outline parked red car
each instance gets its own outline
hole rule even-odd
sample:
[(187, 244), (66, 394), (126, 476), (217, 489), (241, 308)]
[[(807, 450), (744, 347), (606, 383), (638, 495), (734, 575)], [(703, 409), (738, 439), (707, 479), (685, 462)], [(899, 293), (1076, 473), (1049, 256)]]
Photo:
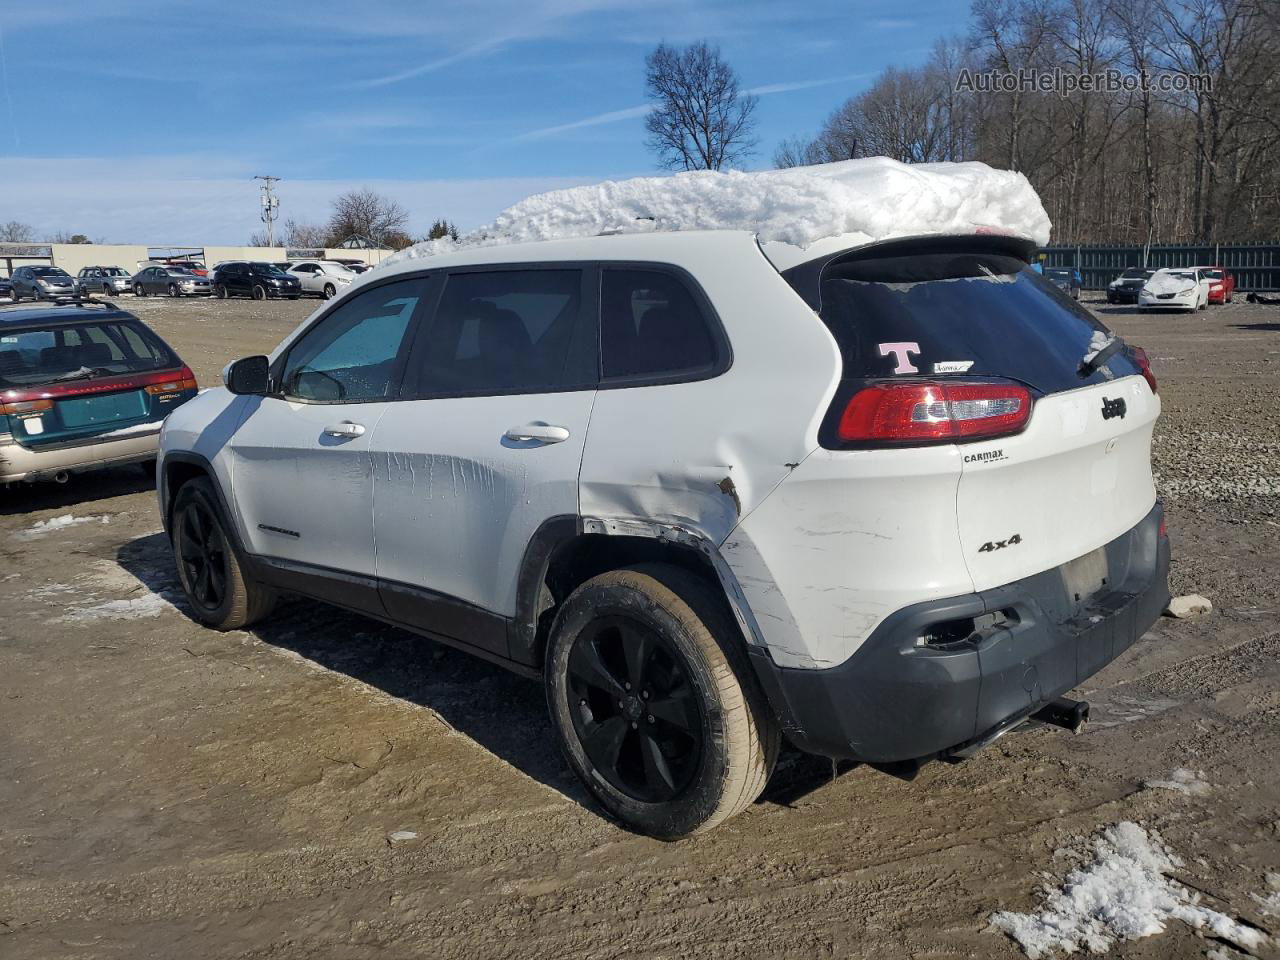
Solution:
[(1219, 266), (1199, 268), (1210, 281), (1210, 288), (1207, 302), (1220, 304), (1232, 302), (1235, 286), (1234, 277), (1223, 268)]

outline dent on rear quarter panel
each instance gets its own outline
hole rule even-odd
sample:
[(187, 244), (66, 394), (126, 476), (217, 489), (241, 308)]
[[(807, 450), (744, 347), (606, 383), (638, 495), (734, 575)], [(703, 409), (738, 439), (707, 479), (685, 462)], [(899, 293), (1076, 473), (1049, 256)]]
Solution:
[(688, 529), (717, 545), (781, 483), (792, 467), (817, 447), (817, 428), (839, 378), (839, 357), (835, 342), (815, 314), (777, 273), (748, 233), (680, 234), (667, 237), (661, 261), (685, 268), (701, 285), (719, 317), (731, 345), (732, 363), (728, 371), (712, 379), (686, 383), (599, 390), (592, 411), (579, 486), (581, 515), (604, 520), (654, 522)]

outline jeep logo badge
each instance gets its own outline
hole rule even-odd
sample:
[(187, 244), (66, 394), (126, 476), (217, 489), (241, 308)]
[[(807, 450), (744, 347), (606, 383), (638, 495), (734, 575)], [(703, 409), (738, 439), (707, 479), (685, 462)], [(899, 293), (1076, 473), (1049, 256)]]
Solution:
[(1105, 421), (1117, 417), (1124, 418), (1127, 412), (1127, 407), (1126, 402), (1123, 397), (1114, 399), (1102, 398), (1102, 416)]

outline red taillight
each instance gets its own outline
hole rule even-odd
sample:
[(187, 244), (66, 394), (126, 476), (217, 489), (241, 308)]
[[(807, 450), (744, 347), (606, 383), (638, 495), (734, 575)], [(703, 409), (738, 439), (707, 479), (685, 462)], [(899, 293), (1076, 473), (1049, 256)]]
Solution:
[(155, 395), (197, 389), (197, 383), (191, 370), (187, 367), (183, 367), (173, 378), (160, 383), (147, 384), (144, 388), (148, 394)]
[(837, 436), (844, 443), (910, 444), (914, 442), (967, 441), (1015, 433), (1022, 430), (1030, 416), (1032, 401), (1030, 391), (1015, 383), (950, 383), (930, 381), (879, 384), (862, 389), (851, 397), (839, 421)]
[(1166, 521), (1164, 516), (1162, 513), (1158, 530), (1158, 538), (1163, 539), (1167, 537), (1167, 530)]
[(1145, 350), (1140, 347), (1132, 347), (1132, 357), (1149, 386), (1154, 394), (1158, 392), (1158, 386), (1157, 381), (1151, 369), (1149, 359)]

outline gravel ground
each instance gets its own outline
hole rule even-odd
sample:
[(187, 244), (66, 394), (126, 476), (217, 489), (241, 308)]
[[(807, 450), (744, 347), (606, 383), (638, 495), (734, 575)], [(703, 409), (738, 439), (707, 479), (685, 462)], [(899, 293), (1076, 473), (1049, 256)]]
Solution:
[[(1076, 694), (1092, 701), (1095, 720), (1080, 737), (1045, 729), (1008, 736), (963, 765), (930, 765), (910, 784), (861, 767), (833, 778), (829, 765), (788, 754), (763, 801), (709, 836), (669, 845), (624, 833), (601, 817), (556, 755), (538, 685), (369, 620), (296, 600), (255, 631), (220, 634), (199, 629), (184, 613), (149, 482), (133, 469), (80, 477), (65, 485), (0, 491), (0, 957), (25, 958), (251, 957), (255, 958), (1020, 957), (1018, 945), (988, 928), (993, 912), (1033, 910), (1041, 883), (1061, 884), (1081, 840), (1123, 820), (1157, 830), (1182, 861), (1175, 875), (1203, 904), (1276, 937), (1280, 916), (1266, 876), (1280, 873), (1280, 564), (1280, 309), (1236, 303), (1191, 316), (1145, 316), (1091, 302), (1117, 331), (1152, 354), (1164, 405), (1154, 453), (1175, 552), (1173, 590), (1210, 596), (1215, 612), (1195, 621), (1164, 620)], [(206, 385), (229, 359), (268, 350), (316, 304), (125, 300), (182, 353)], [(1172, 919), (1163, 934), (1112, 948), (1112, 957), (1243, 957), (1211, 933)], [(1277, 957), (1274, 939), (1254, 951)]]

